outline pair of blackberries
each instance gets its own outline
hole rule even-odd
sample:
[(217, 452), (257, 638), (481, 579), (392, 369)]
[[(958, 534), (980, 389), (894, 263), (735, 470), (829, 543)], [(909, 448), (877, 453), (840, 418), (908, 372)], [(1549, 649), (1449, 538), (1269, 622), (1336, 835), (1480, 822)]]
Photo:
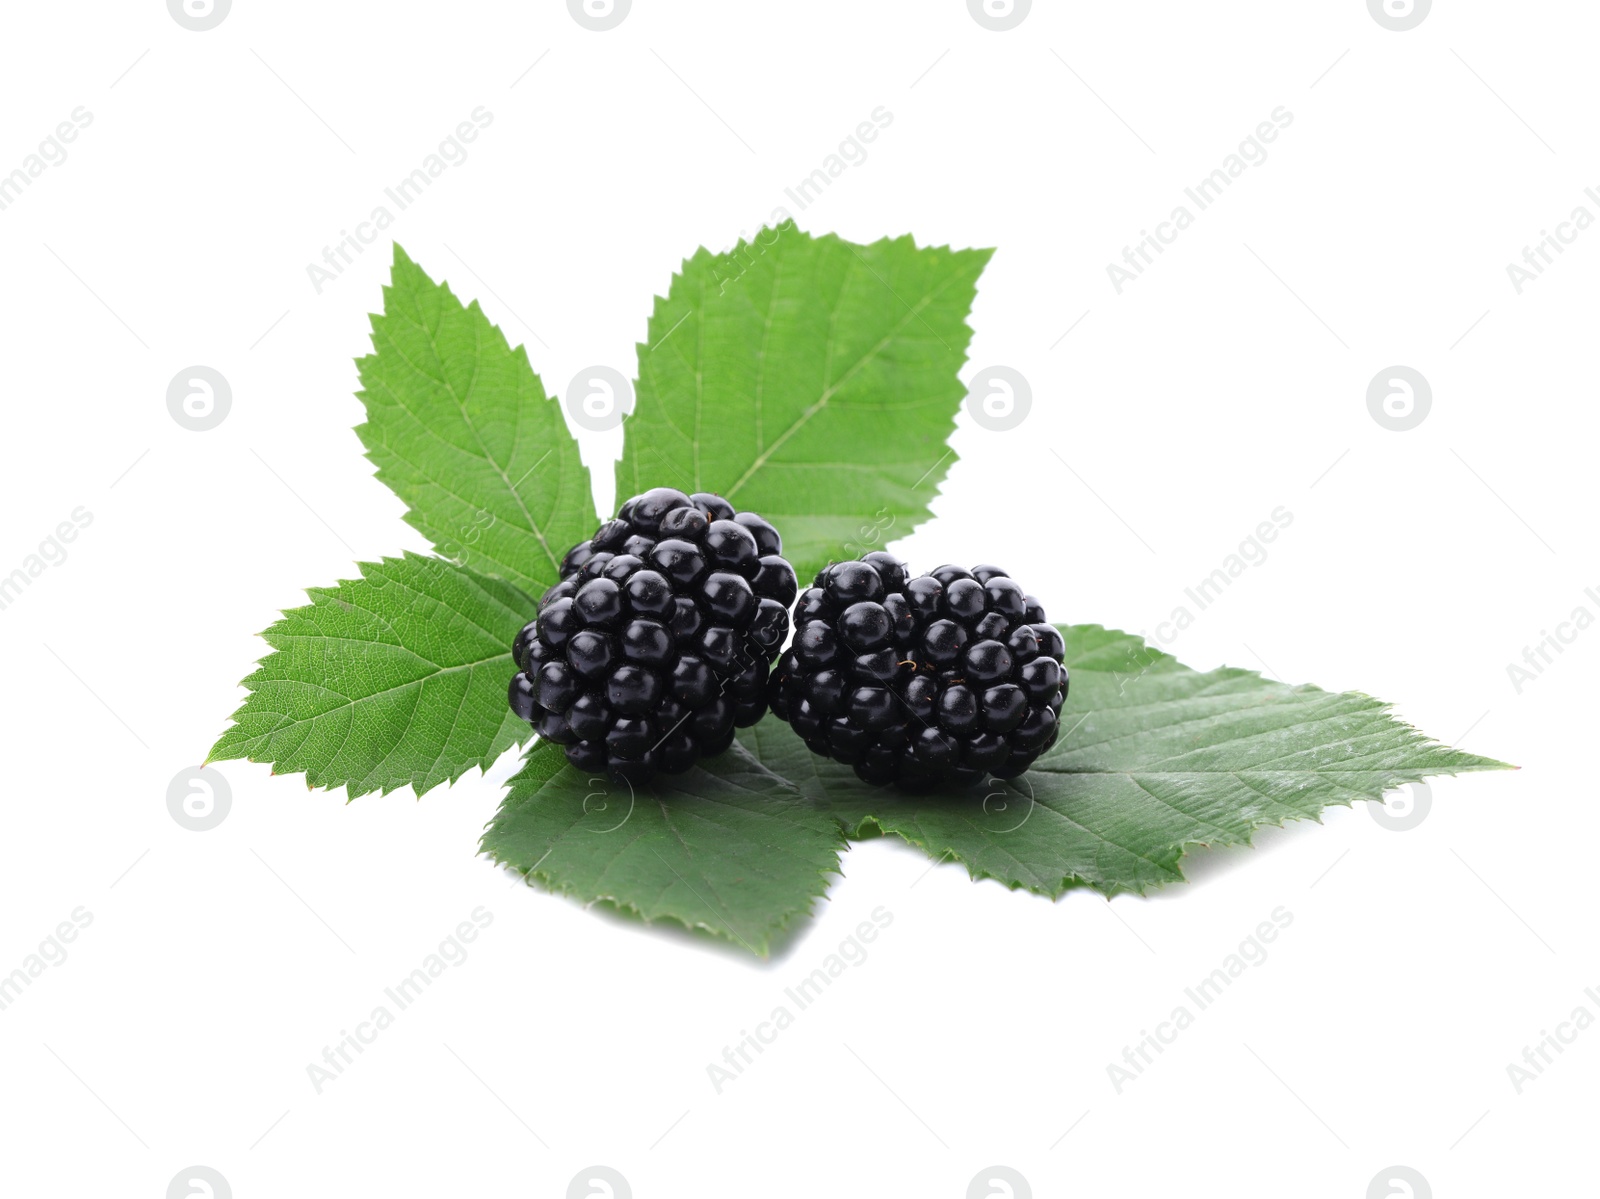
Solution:
[(1005, 780), (1019, 776), (1055, 742), (1068, 683), (1062, 634), (1047, 621), (1041, 604), (997, 567), (981, 565), (969, 570), (948, 564), (914, 580), (894, 555), (878, 551), (822, 570), (795, 610), (795, 638), (769, 679), (769, 702), (814, 751), (852, 766), (862, 780), (922, 789), (945, 781), (971, 785), (988, 774)]
[(753, 513), (738, 512), (720, 496), (658, 488), (631, 499), (589, 539), (570, 549), (560, 565), (561, 580), (542, 596), (537, 615), (517, 636), (511, 649), (518, 671), (509, 684), (510, 707), (544, 738), (564, 746), (567, 759), (580, 769), (642, 783), (658, 772), (677, 773), (731, 745), (737, 727), (753, 725), (765, 715), (768, 672), (789, 632), (788, 611), (799, 591), (794, 571), (781, 554), (781, 538), (769, 523)]
[(1018, 776), (1054, 743), (1067, 686), (1063, 640), (1036, 600), (996, 567), (943, 567), (913, 580), (900, 560), (881, 551), (825, 568), (798, 601), (793, 644), (782, 653), (799, 587), (774, 526), (715, 495), (658, 488), (635, 497), (561, 561), (560, 576), (514, 641), (509, 706), (580, 769), (642, 784), (658, 772), (678, 773), (730, 746), (737, 728), (756, 724), (769, 708), (792, 726), (812, 750), (847, 764), (865, 781), (919, 788)]

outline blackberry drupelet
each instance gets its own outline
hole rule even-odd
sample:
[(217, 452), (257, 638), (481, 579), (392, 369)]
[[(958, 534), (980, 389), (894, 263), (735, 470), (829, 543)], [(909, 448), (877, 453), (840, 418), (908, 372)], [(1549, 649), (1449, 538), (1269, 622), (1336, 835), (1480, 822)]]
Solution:
[(568, 762), (582, 769), (641, 784), (657, 773), (685, 772), (697, 759), (727, 750), (736, 728), (753, 725), (765, 714), (767, 674), (789, 632), (788, 610), (799, 591), (794, 571), (781, 554), (781, 538), (770, 523), (713, 495), (658, 488), (632, 498), (588, 540), (570, 549), (560, 565), (561, 580), (542, 596), (536, 617), (518, 633), (511, 650), (518, 671), (509, 684), (509, 706), (544, 738), (563, 745)]
[(866, 782), (924, 789), (943, 782), (973, 784), (989, 774), (1005, 780), (1019, 776), (1054, 743), (1068, 683), (1062, 635), (1047, 621), (1041, 604), (998, 568), (944, 566), (911, 580), (903, 563), (888, 553), (874, 552), (859, 560), (837, 563), (820, 572), (795, 609), (795, 638), (769, 678), (768, 695), (773, 713), (790, 724), (813, 751), (847, 764)]

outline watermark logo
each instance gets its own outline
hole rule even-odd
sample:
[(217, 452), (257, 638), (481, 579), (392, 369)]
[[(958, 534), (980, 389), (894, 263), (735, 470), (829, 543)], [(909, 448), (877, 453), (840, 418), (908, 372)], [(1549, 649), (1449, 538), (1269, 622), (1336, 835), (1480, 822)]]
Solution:
[(1008, 783), (990, 779), (981, 802), (981, 817), (977, 823), (988, 834), (1002, 834), (1016, 831), (1029, 819), (1037, 803), (1028, 776), (1024, 775)]
[(968, 0), (967, 6), (971, 15), (976, 22), (991, 31), (1002, 32), (1015, 28), (1023, 22), (1030, 12), (1032, 0)]
[(1381, 426), (1391, 431), (1402, 432), (1416, 428), (1426, 419), (1432, 404), (1431, 386), (1420, 372), (1408, 366), (1395, 365), (1378, 372), (1370, 382), (1367, 391), (1367, 407), (1373, 419)]
[(1367, 1189), (1367, 1199), (1432, 1199), (1432, 1187), (1420, 1172), (1409, 1166), (1395, 1165), (1380, 1171), (1372, 1180)]
[(202, 32), (213, 29), (227, 17), (231, 8), (232, 0), (166, 0), (169, 13), (178, 24), (191, 31)]
[(966, 407), (973, 419), (982, 427), (991, 431), (1005, 432), (1018, 427), (1027, 417), (1031, 408), (1031, 388), (1025, 377), (1018, 371), (1007, 366), (991, 366), (979, 371), (969, 385)]
[(1369, 11), (1376, 22), (1390, 31), (1401, 32), (1410, 30), (1421, 24), (1430, 12), (1432, 0), (1367, 0)]
[(220, 372), (208, 366), (194, 365), (178, 372), (170, 382), (167, 391), (167, 407), (173, 419), (185, 429), (198, 432), (211, 430), (221, 424), (231, 408), (232, 397), (231, 386)]
[(616, 783), (607, 776), (592, 776), (587, 781), (590, 789), (582, 801), (583, 827), (592, 832), (607, 833), (615, 831), (630, 819), (635, 807), (635, 796), (631, 783), (621, 780), (627, 792), (625, 805), (621, 795), (615, 788)]
[(572, 17), (578, 24), (591, 31), (607, 31), (616, 27), (627, 17), (631, 8), (631, 0), (568, 0), (567, 6)]
[(1376, 822), (1389, 831), (1410, 831), (1422, 823), (1430, 813), (1432, 800), (1431, 787), (1426, 782), (1416, 782), (1387, 794), (1381, 803), (1369, 804), (1369, 811)]
[(567, 1199), (632, 1199), (631, 1186), (620, 1172), (610, 1166), (596, 1165), (581, 1170), (573, 1177), (567, 1189)]
[(1194, 1024), (1198, 1016), (1218, 1001), (1237, 980), (1269, 960), (1269, 947), (1293, 922), (1295, 915), (1282, 904), (1270, 912), (1270, 919), (1260, 921), (1253, 931), (1208, 974), (1183, 990), (1183, 1000), (1174, 1005), (1165, 1019), (1155, 1022), (1154, 1028), (1140, 1028), (1138, 1040), (1124, 1047), (1120, 1059), (1107, 1062), (1106, 1073), (1115, 1093), (1119, 1095), (1153, 1065), (1159, 1056), (1178, 1041), (1182, 1033)]
[(597, 365), (582, 369), (573, 377), (566, 390), (564, 400), (566, 409), (573, 423), (586, 430), (603, 431), (619, 427), (635, 408), (635, 395), (631, 380), (621, 372), (609, 366)]
[(231, 808), (231, 788), (222, 774), (212, 767), (193, 767), (180, 771), (170, 782), (167, 794), (167, 807), (174, 821), (189, 831), (202, 832), (214, 829), (225, 820)]
[(754, 1028), (741, 1028), (738, 1039), (723, 1048), (721, 1058), (707, 1063), (706, 1073), (715, 1093), (720, 1095), (727, 1086), (740, 1079), (745, 1071), (795, 1023), (799, 1015), (812, 1006), (829, 990), (834, 982), (869, 959), (869, 947), (893, 923), (894, 914), (880, 904), (832, 952), (825, 955), (811, 972), (784, 989), (782, 1002), (776, 1002), (765, 1018), (754, 1022)]
[(168, 1199), (232, 1199), (231, 1186), (220, 1172), (211, 1167), (198, 1165), (181, 1170), (169, 1183), (166, 1194)]
[(968, 1199), (1031, 1199), (1032, 1193), (1030, 1184), (1019, 1171), (1005, 1165), (994, 1165), (979, 1171), (970, 1182), (966, 1194)]
[[(792, 187), (785, 187), (785, 195), (802, 210), (806, 209), (851, 168), (864, 164), (868, 157), (867, 145), (876, 141), (880, 134), (893, 123), (894, 114), (880, 104), (869, 113), (871, 119), (859, 122), (854, 131), (839, 143), (836, 151), (825, 156), (820, 165)], [(777, 227), (792, 219), (786, 209), (780, 207), (773, 210), (772, 224)]]

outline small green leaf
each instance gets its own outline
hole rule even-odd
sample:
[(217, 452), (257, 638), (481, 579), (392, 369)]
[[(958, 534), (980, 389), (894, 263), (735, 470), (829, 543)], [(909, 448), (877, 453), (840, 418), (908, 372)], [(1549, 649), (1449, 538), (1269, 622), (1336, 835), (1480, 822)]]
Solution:
[(516, 587), (440, 560), (408, 554), (402, 559), (360, 564), (362, 578), (308, 591), (311, 604), (288, 611), (262, 635), (274, 650), (243, 683), (251, 693), (209, 755), (211, 761), (240, 758), (273, 763), (277, 773), (305, 772), (310, 786), (347, 786), (349, 797), (411, 785), (419, 795), (439, 783), (455, 781), (470, 768), (487, 766), (507, 749), (526, 740), (532, 730), (510, 712), (505, 691), (514, 671), (509, 645), (535, 604)]
[(619, 499), (656, 486), (712, 491), (771, 520), (782, 531), (785, 553), (803, 581), (831, 560), (860, 554), (906, 535), (923, 520), (954, 455), (947, 445), (965, 389), (958, 376), (971, 335), (966, 319), (990, 251), (917, 247), (910, 236), (858, 246), (831, 235), (815, 238), (786, 223), (723, 255), (698, 250), (655, 306), (645, 344), (640, 345), (636, 411), (628, 422), (618, 476)]
[(567, 549), (591, 534), (596, 524), (588, 474), (555, 400), (548, 398), (522, 347), (512, 349), (499, 329), (488, 321), (475, 301), (465, 309), (446, 284), (434, 283), (396, 244), (392, 281), (384, 290), (384, 314), (372, 316), (374, 353), (358, 361), (368, 421), (357, 428), (378, 475), (410, 508), (405, 518), (446, 558), (508, 580), (535, 597), (557, 580), (559, 563)]
[(753, 953), (766, 957), (773, 939), (797, 916), (805, 915), (837, 869), (843, 839), (835, 821), (737, 746), (679, 776), (662, 776), (639, 790), (566, 766), (558, 747), (540, 742), (530, 750), (525, 768), (510, 780), (503, 804), (483, 837), (482, 851), (554, 891), (630, 912), (649, 922), (667, 919), (735, 941)]
[(895, 833), (934, 856), (962, 860), (972, 874), (1052, 896), (1083, 884), (1108, 894), (1139, 892), (1182, 879), (1180, 861), (1190, 846), (1248, 844), (1256, 828), (1317, 816), (1326, 806), (1379, 799), (1385, 790), (1432, 775), (1507, 768), (1504, 764), (1437, 744), (1389, 715), (1389, 706), (1368, 696), (1271, 682), (1250, 671), (1227, 668), (1198, 673), (1129, 634), (1089, 625), (1062, 627), (1071, 682), (1058, 741), (1023, 777), (954, 795), (913, 796), (860, 784), (849, 768), (816, 756), (775, 717), (741, 733), (741, 741), (766, 765), (833, 812), (853, 838), (878, 830)]

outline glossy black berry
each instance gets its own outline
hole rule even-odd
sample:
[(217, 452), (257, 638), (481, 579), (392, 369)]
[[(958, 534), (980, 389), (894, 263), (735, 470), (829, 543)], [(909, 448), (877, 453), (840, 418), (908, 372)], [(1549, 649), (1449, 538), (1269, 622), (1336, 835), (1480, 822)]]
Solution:
[(512, 678), (509, 688), (509, 702), (512, 710), (521, 720), (533, 721), (536, 705), (534, 686), (526, 674), (520, 672)]
[(818, 581), (830, 599), (842, 608), (861, 601), (877, 601), (882, 599), (886, 593), (884, 583), (878, 571), (870, 564), (860, 561), (850, 561), (831, 566), (818, 577)]
[(647, 667), (665, 667), (675, 660), (674, 646), (671, 634), (665, 626), (654, 620), (642, 618), (630, 621), (624, 629), (620, 638), (622, 658), (626, 661)]
[[(767, 712), (771, 664), (790, 635), (789, 610), (799, 591), (794, 570), (782, 556), (781, 538), (771, 523), (714, 495), (658, 488), (628, 499), (611, 519), (562, 557), (559, 580), (540, 599), (536, 617), (517, 633), (511, 648), (516, 671), (508, 685), (508, 705), (545, 739), (561, 745), (573, 766), (641, 785), (658, 772), (679, 773), (731, 745), (736, 729), (757, 723)], [(844, 678), (839, 677), (832, 703), (842, 711)]]
[(659, 542), (650, 550), (649, 564), (679, 589), (687, 588), (699, 579), (706, 571), (706, 557), (700, 546), (687, 540), (673, 538)]
[(914, 579), (893, 555), (875, 551), (860, 560), (830, 565), (800, 597), (795, 610), (796, 635), (766, 684), (772, 712), (786, 720), (814, 751), (849, 765), (868, 783), (894, 783), (910, 789), (977, 784), (987, 773), (1006, 780), (1024, 773), (1055, 741), (1068, 683), (1062, 634), (1046, 621), (1042, 606), (996, 566), (946, 566)]
[(617, 583), (610, 579), (598, 578), (585, 583), (571, 602), (584, 626), (607, 627), (615, 623), (623, 612), (622, 592)]
[(654, 535), (660, 532), (663, 518), (673, 509), (691, 506), (690, 496), (670, 488), (656, 488), (635, 498), (630, 520), (636, 534)]
[(746, 526), (734, 520), (716, 520), (709, 525), (703, 541), (707, 558), (719, 569), (726, 569), (746, 573), (755, 573), (761, 554), (756, 538)]
[(742, 576), (724, 571), (717, 571), (708, 576), (700, 586), (701, 600), (708, 613), (718, 622), (735, 627), (744, 627), (754, 614), (757, 601), (751, 586)]
[(750, 581), (752, 589), (758, 597), (772, 599), (787, 609), (794, 603), (798, 590), (795, 573), (787, 561), (777, 554), (764, 554), (759, 561), (758, 569)]
[(611, 638), (604, 633), (593, 629), (585, 629), (574, 635), (566, 645), (567, 661), (577, 673), (587, 679), (603, 678), (609, 670), (614, 656)]
[(774, 555), (781, 551), (781, 539), (776, 529), (767, 521), (755, 513), (744, 512), (735, 514), (733, 519), (751, 533), (756, 543), (759, 556)]

